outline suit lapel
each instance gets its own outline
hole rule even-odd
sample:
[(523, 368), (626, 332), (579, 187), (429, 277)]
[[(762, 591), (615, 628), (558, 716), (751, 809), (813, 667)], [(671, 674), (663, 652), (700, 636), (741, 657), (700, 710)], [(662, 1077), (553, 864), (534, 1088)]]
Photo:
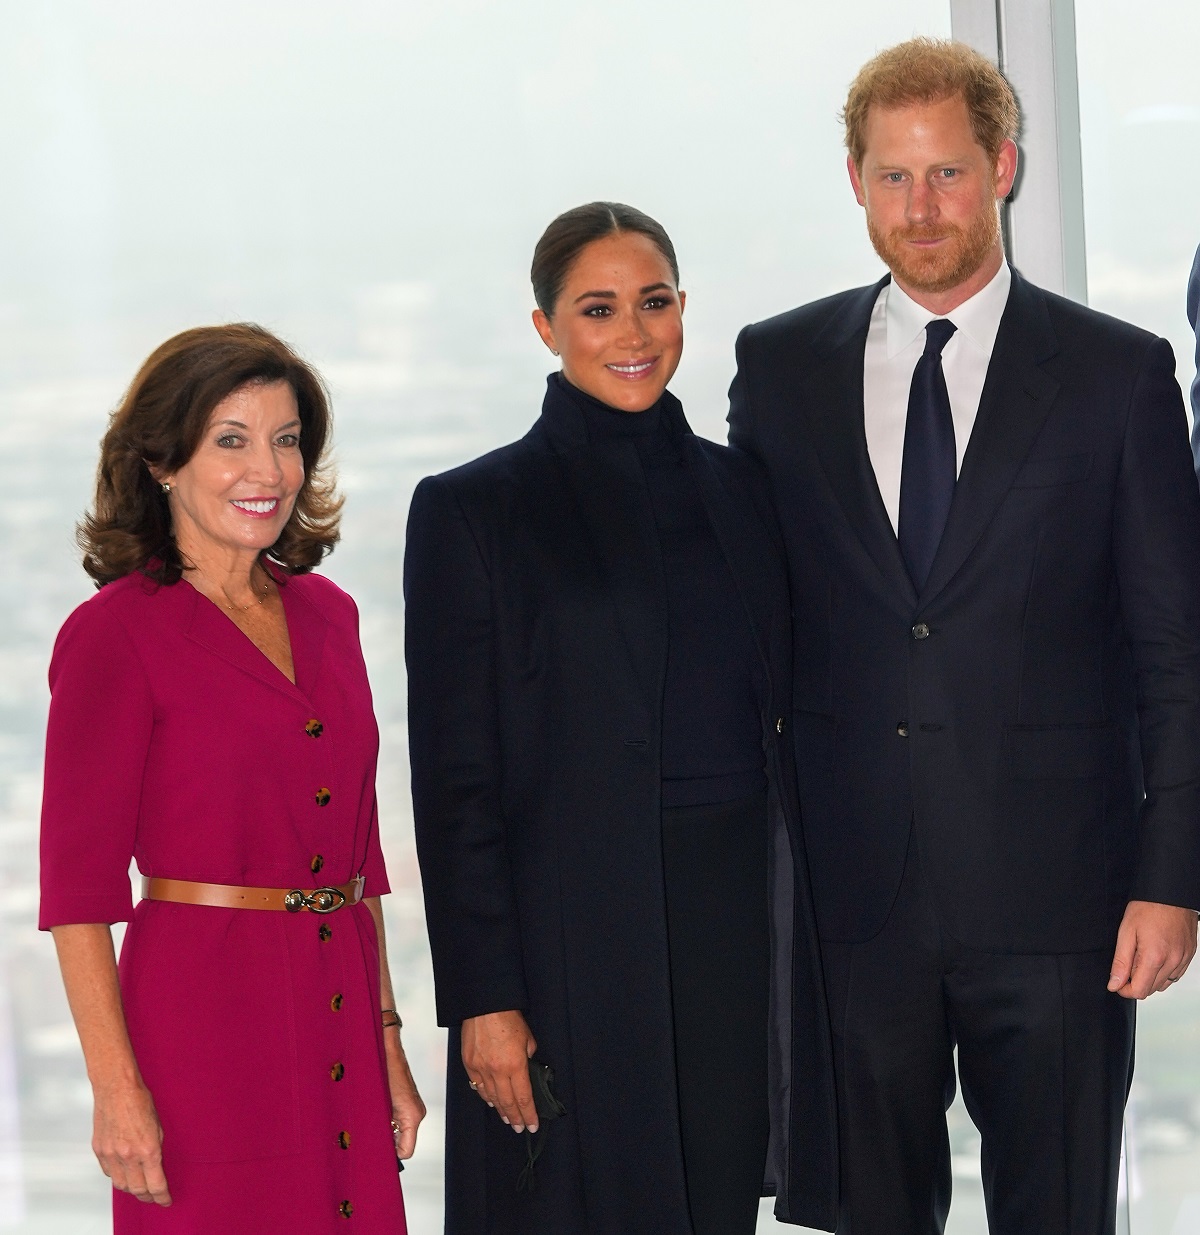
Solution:
[(847, 523), (882, 576), (889, 596), (900, 598), (910, 611), (917, 598), (883, 502), (868, 452), (865, 432), (863, 387), (866, 338), (872, 310), (884, 282), (854, 293), (813, 343), (820, 362), (811, 375), (810, 395), (803, 409), (809, 437)]
[(1043, 294), (1013, 271), (1011, 292), (1001, 323), (943, 537), (920, 600), (923, 606), (947, 585), (968, 558), (1004, 500), (1048, 416), (1060, 385), (1039, 367), (1059, 350)]

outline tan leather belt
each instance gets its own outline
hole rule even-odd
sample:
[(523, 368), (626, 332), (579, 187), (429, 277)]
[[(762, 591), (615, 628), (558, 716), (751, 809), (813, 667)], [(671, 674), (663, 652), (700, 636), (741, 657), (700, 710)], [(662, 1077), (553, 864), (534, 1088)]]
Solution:
[(346, 885), (308, 889), (286, 889), (227, 885), (154, 877), (142, 877), (142, 898), (146, 899), (215, 907), (296, 912), (306, 910), (320, 914), (332, 913), (344, 905), (358, 903), (362, 897), (364, 877), (360, 875)]

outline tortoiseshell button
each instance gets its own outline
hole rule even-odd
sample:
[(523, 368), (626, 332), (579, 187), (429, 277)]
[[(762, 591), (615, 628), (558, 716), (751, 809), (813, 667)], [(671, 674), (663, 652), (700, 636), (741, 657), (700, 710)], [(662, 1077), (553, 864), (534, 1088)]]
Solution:
[(330, 1074), (331, 1078), (334, 1082), (338, 1082), (343, 1079), (345, 1072), (344, 1065), (340, 1062), (336, 1062), (330, 1070)]
[(351, 1202), (348, 1200), (343, 1200), (339, 1206), (339, 1212), (342, 1217), (349, 1219), (354, 1211)]
[(350, 1147), (351, 1140), (350, 1133), (344, 1130), (338, 1133), (337, 1142), (344, 1151)]
[(337, 1012), (341, 1010), (344, 1000), (344, 996), (340, 993), (333, 996), (330, 1002), (331, 1011)]
[(327, 806), (331, 799), (331, 794), (328, 788), (323, 787), (317, 791), (315, 798), (316, 804), (321, 807)]
[(308, 720), (305, 726), (305, 731), (307, 735), (315, 739), (320, 738), (323, 732), (323, 724), (318, 719), (313, 718)]
[(310, 869), (313, 874), (319, 873), (323, 867), (324, 863), (323, 855), (315, 854), (310, 863)]
[(318, 935), (321, 942), (327, 942), (332, 936), (332, 930), (327, 924), (322, 923), (318, 931)]

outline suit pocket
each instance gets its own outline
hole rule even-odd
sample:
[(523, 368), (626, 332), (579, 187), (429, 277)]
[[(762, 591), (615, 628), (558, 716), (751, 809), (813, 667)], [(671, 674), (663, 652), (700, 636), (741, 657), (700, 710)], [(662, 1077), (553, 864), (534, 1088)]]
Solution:
[(1014, 481), (1012, 488), (1048, 488), (1077, 482), (1086, 478), (1090, 472), (1094, 457), (1092, 452), (1047, 458), (1035, 458), (1026, 462)]
[(1113, 766), (1117, 756), (1117, 733), (1115, 725), (1099, 726), (1009, 726), (1006, 735), (1010, 774), (1016, 780), (1054, 780), (1103, 778)]

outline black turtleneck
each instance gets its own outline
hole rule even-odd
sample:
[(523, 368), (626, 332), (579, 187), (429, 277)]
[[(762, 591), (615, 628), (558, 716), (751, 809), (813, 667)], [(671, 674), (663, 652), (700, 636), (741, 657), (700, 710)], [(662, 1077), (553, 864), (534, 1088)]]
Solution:
[(683, 452), (682, 429), (673, 426), (660, 401), (641, 413), (619, 411), (581, 392), (557, 373), (551, 380), (583, 411), (590, 441), (628, 440), (636, 448), (642, 465), (661, 548), (668, 613), (668, 660), (663, 705), (661, 760), (663, 808), (719, 803), (751, 794), (766, 784), (757, 687), (761, 671), (750, 623)]

